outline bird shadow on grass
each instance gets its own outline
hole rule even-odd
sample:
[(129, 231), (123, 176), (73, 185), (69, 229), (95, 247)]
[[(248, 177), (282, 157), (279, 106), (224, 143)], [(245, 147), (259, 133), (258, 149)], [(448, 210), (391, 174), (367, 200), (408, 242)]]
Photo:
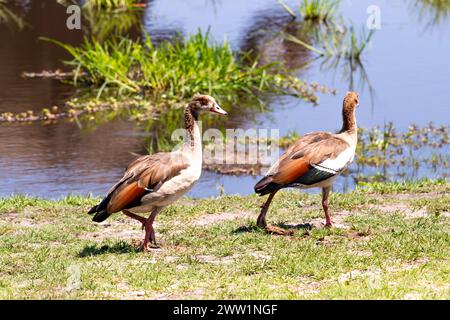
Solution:
[(278, 223), (279, 224), (275, 224), (275, 226), (285, 229), (290, 230), (305, 230), (307, 231), (312, 229), (316, 227), (315, 226), (309, 223), (298, 224), (294, 224)]
[[(310, 230), (314, 227), (312, 224), (308, 223), (293, 225), (294, 224), (278, 223), (273, 225), (275, 226), (286, 230), (291, 230), (293, 231), (298, 230), (302, 230), (306, 231)], [(243, 226), (239, 227), (232, 232), (233, 234), (248, 233), (260, 231), (264, 231), (264, 230), (255, 225), (250, 225), (252, 226)]]
[(90, 245), (86, 245), (78, 255), (78, 257), (86, 257), (99, 255), (111, 253), (121, 254), (126, 253), (130, 253), (139, 252), (139, 248), (137, 247), (122, 241), (115, 243), (111, 245), (100, 245), (96, 244)]
[(247, 233), (248, 233), (260, 231), (261, 229), (255, 225), (250, 225), (252, 226), (241, 226), (231, 232), (234, 234)]

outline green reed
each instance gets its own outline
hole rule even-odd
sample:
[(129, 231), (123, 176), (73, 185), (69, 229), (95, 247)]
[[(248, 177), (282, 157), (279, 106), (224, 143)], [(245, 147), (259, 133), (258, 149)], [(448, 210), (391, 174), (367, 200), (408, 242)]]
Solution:
[[(298, 6), (299, 13), (304, 20), (309, 20), (319, 22), (326, 22), (332, 19), (338, 8), (340, 4), (340, 0), (301, 0)], [(297, 14), (285, 3), (281, 0), (277, 0), (280, 5), (285, 9), (288, 14), (295, 18), (297, 17)]]
[(319, 21), (325, 22), (332, 18), (335, 13), (339, 7), (340, 1), (332, 0), (302, 0), (299, 6), (299, 10), (304, 20), (308, 20)]
[(98, 89), (97, 97), (100, 97), (105, 89), (116, 89), (119, 95), (129, 95), (138, 94), (177, 101), (182, 101), (199, 92), (227, 97), (234, 101), (239, 94), (256, 95), (262, 92), (294, 95), (312, 101), (317, 100), (313, 92), (317, 89), (309, 86), (299, 79), (289, 75), (282, 66), (273, 64), (261, 66), (255, 62), (250, 64), (243, 62), (249, 60), (247, 55), (234, 53), (227, 42), (221, 43), (212, 43), (209, 39), (208, 33), (204, 34), (200, 31), (195, 35), (169, 42), (164, 42), (156, 46), (148, 36), (143, 42), (138, 42), (124, 38), (116, 38), (100, 42), (95, 39), (86, 39), (82, 45), (77, 47), (50, 40), (64, 48), (72, 55), (73, 59), (66, 63), (73, 68), (75, 75), (73, 81), (74, 85), (83, 85)]
[(137, 0), (89, 0), (86, 5), (95, 8), (99, 8), (109, 10), (128, 8), (132, 7), (135, 4), (141, 2)]

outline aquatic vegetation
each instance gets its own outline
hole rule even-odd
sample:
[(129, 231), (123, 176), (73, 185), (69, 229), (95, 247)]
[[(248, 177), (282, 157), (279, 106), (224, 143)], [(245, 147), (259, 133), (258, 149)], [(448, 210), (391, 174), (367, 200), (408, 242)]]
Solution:
[(434, 25), (438, 25), (444, 20), (448, 19), (450, 16), (450, 1), (446, 0), (413, 0), (413, 6), (414, 12), (418, 12), (420, 20), (428, 20), (427, 27)]
[[(448, 153), (450, 146), (450, 127), (445, 125), (441, 126), (436, 126), (431, 123), (427, 126), (421, 128), (415, 125), (411, 125), (408, 131), (401, 133), (397, 133), (393, 123), (389, 123), (381, 128), (379, 126), (369, 129), (360, 129), (359, 135), (358, 154), (357, 163), (361, 165), (369, 165), (378, 167), (388, 165), (408, 165), (413, 166), (417, 165), (416, 161), (445, 167), (449, 167), (449, 162)], [(427, 156), (420, 158), (417, 151), (425, 149), (433, 150), (439, 150), (443, 152), (442, 157), (438, 157), (435, 153), (427, 152)]]
[[(302, 18), (305, 20), (310, 20), (318, 22), (326, 22), (330, 20), (338, 9), (341, 0), (301, 0), (298, 6), (298, 9)], [(294, 18), (298, 17), (293, 10), (285, 3), (281, 0), (278, 0), (279, 4)]]
[(132, 114), (143, 112), (146, 110), (151, 109), (152, 103), (141, 98), (137, 97), (133, 99), (117, 99), (113, 97), (109, 97), (100, 100), (83, 97), (79, 98), (73, 98), (65, 102), (65, 103), (62, 107), (54, 106), (48, 108), (44, 108), (38, 112), (31, 110), (17, 113), (7, 112), (0, 113), (0, 122), (17, 123), (31, 123), (37, 121), (53, 121), (65, 119), (77, 119), (81, 117), (81, 120), (95, 120), (92, 114), (95, 114), (108, 111), (110, 114), (116, 112), (121, 109), (133, 110)]
[(57, 1), (63, 5), (78, 4), (83, 4), (83, 7), (88, 7), (96, 9), (109, 10), (122, 10), (132, 8), (130, 7), (145, 5), (140, 3), (143, 1), (135, 0), (89, 0), (85, 1), (71, 0), (59, 0)]
[(314, 93), (319, 88), (308, 85), (303, 81), (291, 75), (280, 65), (273, 64), (261, 66), (256, 63), (250, 64), (243, 63), (245, 54), (239, 56), (232, 51), (228, 43), (218, 44), (210, 44), (208, 34), (198, 33), (186, 39), (179, 39), (173, 42), (164, 42), (158, 46), (154, 45), (149, 36), (142, 42), (136, 42), (129, 39), (112, 39), (101, 43), (94, 39), (86, 39), (82, 45), (77, 47), (51, 40), (67, 50), (72, 55), (73, 60), (66, 63), (73, 68), (75, 75), (73, 81), (74, 85), (84, 85), (99, 89), (96, 97), (100, 97), (106, 88), (117, 89), (117, 93), (123, 95), (141, 94), (157, 99), (170, 100), (174, 103), (181, 102), (198, 92), (204, 93), (226, 98), (235, 101), (239, 94), (255, 95), (264, 92), (279, 94), (289, 94), (314, 102), (318, 100)]
[[(439, 176), (445, 176), (450, 166), (450, 152), (449, 126), (436, 126), (431, 123), (428, 126), (422, 127), (411, 125), (407, 131), (399, 134), (391, 122), (383, 127), (377, 127), (366, 130), (360, 128), (359, 137), (360, 142), (358, 143), (356, 163), (358, 167), (357, 171), (361, 173), (356, 175), (356, 181), (384, 181), (397, 178), (412, 178), (417, 177), (419, 172), (425, 170), (429, 174), (434, 173)], [(372, 168), (376, 169), (372, 175), (362, 174), (368, 168)]]
[(364, 28), (357, 34), (352, 26), (349, 33), (346, 33), (347, 37), (345, 37), (340, 50), (336, 52), (341, 52), (344, 57), (351, 60), (359, 60), (362, 54), (367, 47), (370, 42), (373, 35), (375, 31), (371, 29), (367, 35)]
[(25, 26), (25, 23), (22, 18), (15, 13), (7, 7), (8, 5), (8, 1), (6, 0), (0, 0), (0, 24), (4, 23), (9, 25), (13, 25), (21, 29)]
[(138, 0), (89, 0), (87, 3), (88, 6), (91, 6), (97, 8), (107, 9), (128, 8), (140, 2), (142, 2)]
[(307, 20), (322, 21), (326, 22), (336, 11), (340, 3), (340, 0), (302, 0), (299, 6), (299, 10), (303, 18), (303, 19)]
[(277, 0), (277, 1), (283, 8), (284, 9), (285, 9), (288, 14), (295, 19), (297, 16), (295, 12), (282, 0)]

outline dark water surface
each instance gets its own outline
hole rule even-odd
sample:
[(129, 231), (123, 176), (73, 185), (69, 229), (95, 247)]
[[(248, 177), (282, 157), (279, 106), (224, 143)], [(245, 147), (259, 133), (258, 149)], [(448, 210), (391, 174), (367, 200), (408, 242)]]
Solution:
[[(399, 130), (405, 130), (413, 123), (423, 126), (431, 122), (446, 125), (450, 124), (450, 17), (444, 15), (437, 22), (432, 9), (422, 8), (421, 1), (407, 0), (385, 1), (362, 0), (358, 1), (342, 1), (341, 10), (346, 20), (351, 20), (356, 27), (364, 26), (367, 18), (366, 9), (371, 3), (381, 7), (382, 29), (376, 32), (370, 47), (364, 56), (363, 63), (369, 82), (355, 72), (353, 88), (360, 93), (361, 107), (358, 111), (358, 123), (366, 128), (392, 121)], [(130, 121), (116, 120), (93, 128), (73, 122), (61, 122), (54, 124), (35, 123), (30, 125), (0, 124), (0, 195), (6, 196), (16, 192), (55, 198), (69, 193), (80, 194), (103, 194), (121, 175), (126, 164), (134, 157), (131, 153), (144, 153), (146, 149), (144, 128)], [(289, 18), (275, 0), (250, 0), (246, 1), (216, 0), (153, 0), (143, 12), (143, 27), (152, 37), (161, 39), (178, 32), (192, 34), (210, 28), (211, 35), (219, 42), (226, 38), (235, 49), (252, 50), (260, 55), (263, 60), (285, 60), (290, 68), (298, 68), (313, 57), (312, 53), (275, 35), (289, 23)], [(55, 80), (21, 78), (22, 71), (38, 72), (63, 68), (61, 60), (70, 58), (63, 50), (38, 38), (47, 37), (74, 44), (82, 42), (83, 31), (70, 31), (65, 28), (66, 9), (53, 1), (17, 1), (16, 10), (27, 24), (23, 30), (4, 24), (0, 24), (0, 112), (36, 110), (61, 104), (74, 93), (74, 89)], [(315, 81), (337, 89), (337, 96), (322, 94), (318, 107), (291, 97), (272, 98), (269, 103), (269, 112), (250, 117), (245, 113), (235, 115), (227, 120), (226, 127), (253, 127), (278, 128), (283, 135), (293, 131), (304, 133), (315, 130), (335, 130), (340, 128), (340, 112), (342, 96), (352, 87), (342, 61), (337, 68), (323, 67), (320, 59), (297, 71), (298, 76), (308, 81)], [(192, 197), (216, 196), (222, 188), (229, 194), (250, 194), (257, 178), (225, 176), (204, 172), (200, 181), (190, 193)], [(340, 178), (336, 186), (341, 189), (352, 188), (353, 178)], [(439, 177), (439, 173), (423, 170), (417, 176)], [(294, 7), (295, 1), (286, 1)]]

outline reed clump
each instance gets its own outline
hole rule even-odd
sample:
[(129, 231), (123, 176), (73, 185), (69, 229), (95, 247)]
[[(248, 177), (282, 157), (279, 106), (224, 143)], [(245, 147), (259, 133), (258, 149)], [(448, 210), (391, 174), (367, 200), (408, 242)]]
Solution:
[(243, 94), (256, 96), (261, 93), (289, 94), (315, 102), (317, 98), (314, 92), (326, 89), (313, 85), (309, 85), (290, 74), (279, 64), (259, 65), (255, 62), (249, 64), (249, 55), (234, 53), (227, 42), (219, 44), (209, 42), (209, 36), (200, 32), (192, 36), (155, 45), (149, 36), (143, 41), (135, 41), (125, 38), (116, 38), (100, 42), (94, 39), (86, 39), (82, 45), (77, 47), (51, 40), (67, 50), (74, 58), (66, 63), (74, 69), (73, 84), (96, 88), (98, 99), (107, 88), (109, 95), (113, 89), (120, 95), (143, 95), (165, 100), (182, 101), (188, 99), (194, 94), (200, 92), (234, 100)]
[[(340, 4), (340, 0), (301, 0), (298, 6), (298, 10), (303, 20), (307, 20), (317, 22), (323, 22), (325, 23), (332, 20)], [(295, 19), (297, 15), (294, 10), (287, 5), (283, 0), (277, 0), (280, 4), (286, 11), (290, 15)]]
[[(89, 0), (84, 3), (84, 8), (85, 7), (94, 8), (94, 9), (111, 10), (123, 10), (128, 9), (135, 6), (140, 6), (140, 0)], [(81, 1), (75, 0), (59, 0), (57, 1), (63, 5), (69, 5), (74, 4), (79, 5), (83, 4)]]
[(299, 10), (302, 17), (306, 20), (320, 21), (325, 22), (332, 18), (335, 13), (339, 7), (340, 1), (336, 0), (302, 0), (299, 6)]

